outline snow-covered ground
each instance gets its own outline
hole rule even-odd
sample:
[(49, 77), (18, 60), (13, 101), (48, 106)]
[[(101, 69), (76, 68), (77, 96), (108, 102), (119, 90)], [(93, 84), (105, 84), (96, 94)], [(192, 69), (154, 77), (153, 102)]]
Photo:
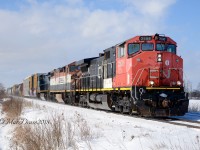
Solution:
[[(25, 110), (22, 114), (21, 118), (25, 118), (31, 121), (48, 120), (49, 116), (54, 113), (63, 115), (68, 121), (74, 122), (77, 116), (81, 116), (87, 123), (91, 130), (92, 136), (88, 140), (83, 140), (76, 136), (76, 143), (79, 149), (112, 150), (160, 150), (158, 149), (166, 150), (171, 149), (175, 150), (179, 149), (184, 150), (200, 150), (200, 130), (174, 125), (148, 120), (141, 118), (136, 118), (129, 116), (124, 116), (116, 114), (109, 113), (102, 111), (97, 111), (92, 109), (88, 109), (76, 107), (53, 103), (28, 99), (26, 100), (33, 101), (41, 106), (39, 109), (30, 108)], [(7, 125), (0, 123), (0, 150), (5, 150), (9, 149), (9, 139), (12, 135), (11, 130), (13, 124)], [(190, 107), (194, 107), (191, 105), (198, 105), (200, 111), (200, 101), (192, 100), (190, 102)], [(3, 118), (3, 114), (0, 114), (0, 118)], [(198, 120), (198, 118), (195, 119)]]
[(200, 112), (200, 100), (190, 100), (189, 103), (189, 111), (192, 112)]

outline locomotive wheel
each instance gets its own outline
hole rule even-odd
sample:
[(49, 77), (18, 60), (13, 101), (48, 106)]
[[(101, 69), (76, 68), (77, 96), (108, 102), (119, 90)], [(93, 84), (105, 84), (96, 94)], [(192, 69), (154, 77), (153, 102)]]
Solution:
[(130, 115), (132, 116), (133, 114), (133, 112), (131, 108), (130, 107), (129, 114)]
[(123, 114), (123, 106), (121, 106), (120, 109), (120, 113)]

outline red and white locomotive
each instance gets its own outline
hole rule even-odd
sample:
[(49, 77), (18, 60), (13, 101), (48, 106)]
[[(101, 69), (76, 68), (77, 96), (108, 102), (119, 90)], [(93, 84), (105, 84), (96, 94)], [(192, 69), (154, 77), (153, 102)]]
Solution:
[(156, 35), (140, 36), (134, 37), (114, 46), (104, 50), (103, 53), (99, 53), (99, 57), (89, 58), (74, 62), (66, 66), (54, 70), (46, 74), (39, 74), (37, 85), (38, 89), (36, 95), (45, 97), (47, 99), (56, 99), (59, 101), (63, 100), (65, 103), (102, 109), (117, 111), (124, 113), (136, 113), (142, 116), (171, 116), (184, 115), (188, 110), (188, 106), (189, 102), (187, 93), (184, 92), (183, 81), (183, 59), (177, 55), (177, 47), (176, 42), (169, 37), (163, 35), (155, 34)]

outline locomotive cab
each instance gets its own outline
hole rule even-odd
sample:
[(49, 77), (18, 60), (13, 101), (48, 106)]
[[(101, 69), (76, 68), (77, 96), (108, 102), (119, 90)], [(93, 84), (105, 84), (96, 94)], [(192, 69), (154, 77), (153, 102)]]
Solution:
[(116, 60), (116, 76), (114, 79), (113, 83), (115, 87), (131, 87), (131, 91), (130, 96), (133, 111), (135, 111), (144, 116), (170, 116), (183, 115), (187, 112), (189, 100), (187, 95), (184, 91), (183, 82), (183, 59), (177, 55), (176, 42), (169, 37), (158, 35), (160, 34), (156, 34), (152, 36), (138, 36), (128, 40), (117, 46), (116, 51), (117, 55)]

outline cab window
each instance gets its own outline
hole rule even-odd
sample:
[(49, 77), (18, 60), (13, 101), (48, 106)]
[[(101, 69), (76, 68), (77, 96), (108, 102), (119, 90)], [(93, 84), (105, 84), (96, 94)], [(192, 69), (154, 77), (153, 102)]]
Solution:
[(170, 52), (176, 54), (176, 46), (173, 44), (169, 44), (157, 43), (156, 46), (156, 50), (159, 51), (165, 51)]
[(156, 50), (160, 51), (164, 51), (165, 49), (165, 44), (159, 43), (157, 43), (156, 46)]
[(128, 55), (130, 55), (139, 51), (140, 49), (140, 44), (136, 43), (130, 43), (132, 44), (128, 44)]
[(123, 46), (119, 46), (118, 49), (118, 58), (125, 56), (125, 50)]
[(152, 43), (143, 43), (142, 46), (142, 50), (145, 51), (153, 50), (154, 48), (154, 44)]
[(172, 44), (168, 44), (170, 45), (167, 45), (167, 51), (172, 53), (176, 54), (176, 46)]

